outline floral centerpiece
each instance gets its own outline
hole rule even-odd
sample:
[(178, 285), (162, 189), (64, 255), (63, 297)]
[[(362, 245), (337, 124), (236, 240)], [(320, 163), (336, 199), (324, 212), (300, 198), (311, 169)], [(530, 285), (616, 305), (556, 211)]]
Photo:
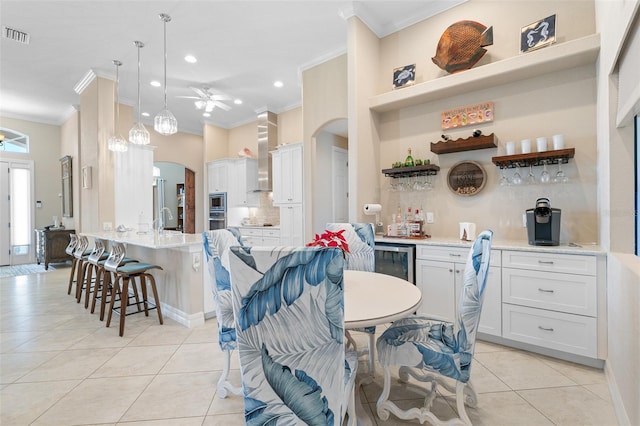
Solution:
[(349, 253), (349, 248), (346, 239), (342, 234), (346, 231), (342, 229), (334, 233), (333, 231), (326, 230), (320, 235), (316, 234), (315, 239), (311, 242), (306, 245), (310, 247), (314, 246), (325, 247), (335, 247), (340, 248), (343, 252), (343, 256), (345, 253)]

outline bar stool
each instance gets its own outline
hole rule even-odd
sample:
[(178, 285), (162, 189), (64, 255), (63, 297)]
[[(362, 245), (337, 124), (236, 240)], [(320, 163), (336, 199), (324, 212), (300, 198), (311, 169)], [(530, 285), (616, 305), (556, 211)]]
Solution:
[(88, 246), (89, 242), (87, 236), (76, 236), (77, 242), (72, 254), (73, 256), (72, 261), (72, 265), (69, 278), (68, 289), (68, 294), (70, 294), (74, 283), (76, 283), (76, 300), (78, 296), (78, 276), (82, 268), (83, 258), (87, 258), (90, 253)]
[[(130, 314), (143, 312), (140, 308), (140, 301), (137, 299), (136, 278), (139, 278), (140, 285), (140, 289), (142, 293), (145, 317), (150, 309), (156, 309), (158, 314), (159, 323), (163, 325), (163, 319), (154, 277), (146, 271), (153, 269), (158, 269), (163, 270), (160, 266), (147, 263), (129, 263), (122, 265), (119, 263), (124, 259), (126, 250), (123, 243), (113, 243), (112, 245), (111, 254), (104, 265), (104, 269), (114, 275), (108, 314), (106, 326), (109, 328), (113, 311), (117, 310), (120, 316), (119, 335), (123, 336), (124, 331), (125, 317)], [(129, 303), (129, 283), (132, 282), (132, 289), (137, 303)], [(147, 287), (146, 286), (148, 281), (154, 297), (154, 304), (148, 300)], [(137, 305), (138, 311), (127, 314), (126, 310), (128, 306)], [(115, 302), (119, 294), (120, 308), (116, 307)]]
[(69, 285), (68, 290), (68, 294), (70, 294), (72, 286), (76, 263), (75, 257), (73, 255), (78, 242), (77, 236), (75, 233), (69, 235), (70, 239), (69, 243), (65, 249), (65, 253), (71, 257), (72, 261), (72, 265), (70, 273)]
[[(94, 287), (98, 286), (100, 278), (99, 261), (106, 261), (110, 253), (106, 252), (106, 241), (95, 237), (94, 242), (94, 248), (82, 263), (82, 270), (78, 276), (83, 278), (82, 285), (78, 285), (79, 291), (77, 291), (77, 303), (81, 303), (82, 294), (82, 290), (85, 290), (85, 309), (88, 309), (90, 294), (94, 291)], [(95, 270), (95, 278), (92, 276)]]
[[(100, 299), (100, 320), (101, 322), (104, 318), (105, 309), (107, 301), (107, 297), (112, 287), (111, 274), (106, 271), (104, 266), (110, 255), (106, 250), (107, 243), (106, 240), (96, 239), (95, 243), (97, 247), (101, 246), (103, 255), (102, 256), (94, 255), (89, 255), (88, 262), (92, 264), (96, 274), (95, 281), (92, 290), (87, 292), (87, 298), (85, 301), (85, 308), (87, 308), (89, 293), (93, 293), (90, 312), (93, 314), (95, 311), (96, 302)], [(124, 264), (137, 262), (139, 260), (127, 257), (124, 257), (120, 262), (120, 266)], [(137, 292), (135, 294), (137, 297)]]

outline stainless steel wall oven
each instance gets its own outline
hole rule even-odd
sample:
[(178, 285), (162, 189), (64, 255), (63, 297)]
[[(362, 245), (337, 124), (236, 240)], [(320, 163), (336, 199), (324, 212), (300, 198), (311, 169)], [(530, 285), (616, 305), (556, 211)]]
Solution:
[(227, 194), (223, 192), (224, 193), (213, 193), (209, 194), (209, 230), (225, 229), (227, 226), (227, 219), (226, 198)]

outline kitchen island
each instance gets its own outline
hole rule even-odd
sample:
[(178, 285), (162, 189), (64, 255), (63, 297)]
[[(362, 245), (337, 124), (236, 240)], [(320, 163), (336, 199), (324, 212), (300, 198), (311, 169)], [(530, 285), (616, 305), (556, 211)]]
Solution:
[(174, 231), (139, 233), (135, 231), (123, 232), (81, 232), (80, 234), (92, 238), (98, 238), (126, 244), (127, 256), (135, 258), (141, 261), (162, 266), (162, 270), (153, 270), (163, 315), (189, 328), (203, 324), (205, 319), (203, 309), (203, 274), (206, 270), (202, 257), (202, 236), (198, 234), (185, 234)]

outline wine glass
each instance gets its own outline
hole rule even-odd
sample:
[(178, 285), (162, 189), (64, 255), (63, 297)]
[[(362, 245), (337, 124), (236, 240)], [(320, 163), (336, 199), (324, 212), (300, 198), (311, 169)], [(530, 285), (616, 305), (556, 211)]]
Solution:
[(569, 179), (568, 178), (565, 173), (562, 169), (561, 166), (562, 162), (561, 159), (558, 163), (558, 171), (554, 180), (555, 183), (567, 183)]
[(501, 177), (499, 182), (500, 186), (509, 186), (511, 182), (510, 181), (508, 177), (506, 176), (505, 171), (504, 169), (501, 169)]
[(518, 185), (522, 184), (522, 179), (520, 173), (520, 167), (517, 163), (516, 167), (516, 171), (513, 176), (511, 181), (514, 185)]
[(530, 162), (530, 169), (528, 175), (528, 184), (534, 184), (536, 183), (536, 179), (534, 173), (533, 175), (532, 166), (533, 166)]
[(545, 161), (543, 164), (543, 170), (540, 176), (540, 182), (544, 184), (550, 183), (550, 175), (546, 167), (547, 163)]

